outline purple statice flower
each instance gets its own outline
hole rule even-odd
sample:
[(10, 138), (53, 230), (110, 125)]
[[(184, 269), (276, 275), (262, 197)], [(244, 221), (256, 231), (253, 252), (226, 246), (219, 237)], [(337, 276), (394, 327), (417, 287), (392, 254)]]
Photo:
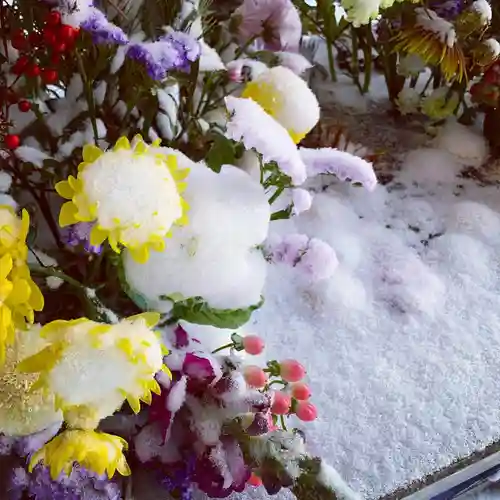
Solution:
[(89, 9), (89, 16), (81, 23), (81, 28), (91, 34), (95, 44), (112, 43), (118, 45), (126, 45), (129, 41), (127, 36), (121, 28), (110, 22), (108, 20), (105, 14), (96, 8)]
[(184, 462), (177, 464), (177, 467), (169, 467), (169, 475), (163, 475), (160, 479), (160, 484), (171, 493), (178, 493), (180, 500), (192, 500), (193, 487), (192, 478), (196, 464), (196, 458), (194, 455)]
[(451, 20), (455, 19), (459, 15), (460, 15), (464, 8), (464, 4), (463, 0), (431, 0), (429, 7), (431, 9), (442, 18), (447, 20)]
[(56, 481), (51, 478), (49, 469), (41, 465), (37, 465), (29, 475), (23, 467), (14, 468), (11, 473), (10, 484), (8, 488), (9, 500), (17, 500), (22, 495), (39, 500), (121, 500), (121, 494), (119, 486), (104, 476), (100, 476), (79, 466), (75, 466), (69, 476), (61, 475)]
[(128, 57), (144, 65), (149, 76), (154, 80), (159, 81), (165, 79), (169, 71), (176, 70), (185, 70), (189, 68), (191, 62), (195, 61), (199, 57), (201, 50), (198, 42), (185, 33), (172, 31), (156, 41), (132, 44), (129, 48), (127, 52)]
[(78, 223), (67, 227), (63, 229), (62, 236), (65, 243), (74, 247), (79, 245), (83, 245), (84, 250), (89, 253), (100, 254), (102, 250), (102, 245), (95, 246), (90, 244), (90, 233), (93, 227), (93, 223), (89, 222), (80, 222)]

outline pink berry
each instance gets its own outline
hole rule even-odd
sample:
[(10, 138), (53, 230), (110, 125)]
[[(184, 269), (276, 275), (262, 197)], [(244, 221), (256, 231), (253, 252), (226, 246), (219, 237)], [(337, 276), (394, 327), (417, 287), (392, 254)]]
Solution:
[(261, 478), (254, 473), (252, 471), (252, 473), (249, 479), (248, 480), (248, 484), (252, 485), (250, 486), (258, 487), (262, 485), (262, 481)]
[(291, 393), (294, 398), (300, 401), (303, 401), (309, 399), (311, 395), (311, 391), (308, 385), (302, 382), (298, 382), (298, 383), (293, 384), (291, 389)]
[(244, 349), (247, 353), (253, 355), (257, 355), (263, 352), (265, 345), (263, 340), (259, 336), (255, 335), (249, 335), (244, 337), (242, 341)]
[(317, 417), (317, 410), (315, 406), (311, 403), (306, 401), (299, 401), (296, 408), (296, 414), (299, 419), (305, 422), (309, 422), (314, 421)]
[(304, 366), (296, 360), (291, 359), (287, 359), (280, 363), (280, 374), (283, 379), (288, 382), (297, 382), (304, 378), (306, 372)]
[(271, 413), (278, 415), (283, 415), (287, 414), (290, 408), (291, 404), (291, 399), (289, 395), (283, 392), (279, 391), (274, 391), (274, 400), (271, 409)]
[(265, 386), (267, 381), (267, 375), (259, 366), (250, 365), (245, 367), (243, 373), (245, 380), (250, 387), (257, 388), (261, 388)]

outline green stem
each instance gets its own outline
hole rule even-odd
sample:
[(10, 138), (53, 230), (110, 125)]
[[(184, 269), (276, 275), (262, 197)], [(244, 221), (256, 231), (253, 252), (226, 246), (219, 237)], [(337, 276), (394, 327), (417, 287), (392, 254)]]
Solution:
[(356, 28), (352, 27), (351, 31), (352, 49), (351, 68), (351, 72), (353, 83), (357, 86), (361, 93), (363, 92), (363, 88), (361, 86), (359, 79), (359, 63), (358, 52), (359, 46), (358, 42), (359, 42)]
[[(372, 49), (371, 45), (367, 43), (365, 36), (364, 41), (363, 49), (365, 61), (363, 93), (368, 93), (371, 81), (372, 71), (372, 63), (373, 65), (372, 56)], [(369, 24), (365, 29), (372, 31), (371, 20)]]
[(269, 204), (272, 205), (276, 200), (283, 192), (285, 188), (283, 186), (279, 186), (281, 187), (278, 187), (274, 194), (271, 196), (269, 200)]
[(333, 52), (333, 44), (336, 38), (337, 25), (335, 17), (335, 13), (333, 3), (331, 0), (322, 0), (318, 3), (322, 13), (324, 25), (325, 28), (323, 33), (327, 44), (327, 52), (330, 75), (333, 82), (337, 82)]
[(287, 428), (284, 417), (283, 415), (280, 415), (280, 422), (283, 429), (283, 430), (287, 431)]
[(45, 266), (30, 264), (29, 267), (31, 272), (44, 276), (55, 277), (60, 279), (74, 287), (78, 289), (83, 290), (84, 286), (79, 282), (73, 278), (62, 272), (50, 266)]
[(226, 349), (234, 347), (234, 343), (232, 341), (231, 343), (224, 345), (212, 351), (212, 354), (215, 354)]

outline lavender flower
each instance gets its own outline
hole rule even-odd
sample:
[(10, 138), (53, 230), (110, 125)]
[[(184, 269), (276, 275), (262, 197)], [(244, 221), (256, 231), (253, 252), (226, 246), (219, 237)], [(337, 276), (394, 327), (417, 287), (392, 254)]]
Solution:
[(463, 0), (431, 0), (429, 7), (431, 9), (439, 16), (447, 20), (452, 20), (456, 18), (464, 9), (464, 4)]
[(201, 49), (197, 41), (185, 33), (173, 31), (154, 42), (139, 43), (131, 45), (127, 52), (128, 57), (144, 65), (149, 76), (154, 80), (160, 81), (166, 78), (169, 71), (176, 70), (185, 70), (189, 68), (191, 62), (195, 61), (200, 55)]
[(100, 476), (79, 466), (75, 466), (69, 476), (62, 475), (56, 480), (52, 480), (49, 469), (41, 465), (37, 465), (31, 474), (26, 473), (25, 468), (19, 467), (12, 470), (10, 484), (8, 488), (9, 500), (18, 500), (23, 493), (30, 498), (38, 500), (121, 500), (121, 494), (119, 486), (104, 476)]
[(301, 188), (295, 188), (292, 192), (292, 199), (293, 207), (292, 211), (294, 215), (299, 215), (299, 214), (308, 210), (311, 208), (312, 201), (312, 197), (310, 193), (306, 190)]
[(89, 253), (100, 254), (102, 250), (102, 245), (95, 246), (90, 244), (90, 233), (94, 223), (86, 222), (80, 222), (63, 229), (62, 236), (66, 244), (74, 247), (79, 245), (83, 245), (85, 251)]
[(113, 43), (119, 45), (126, 45), (129, 41), (127, 36), (121, 28), (108, 21), (108, 20), (105, 14), (96, 8), (92, 8), (89, 15), (81, 25), (81, 28), (89, 32), (92, 36), (93, 41), (97, 44), (108, 43)]

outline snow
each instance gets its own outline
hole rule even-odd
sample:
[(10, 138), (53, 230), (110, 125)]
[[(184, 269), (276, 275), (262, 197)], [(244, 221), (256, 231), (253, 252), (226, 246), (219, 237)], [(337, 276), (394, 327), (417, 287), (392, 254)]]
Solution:
[[(435, 148), (425, 148), (409, 152), (400, 172), (389, 186), (378, 186), (373, 193), (344, 184), (334, 183), (324, 192), (315, 195), (311, 209), (289, 221), (271, 225), (271, 234), (297, 232), (320, 238), (334, 246), (340, 264), (331, 278), (310, 285), (297, 280), (293, 269), (286, 266), (270, 266), (264, 294), (267, 301), (248, 327), (265, 338), (267, 359), (297, 358), (306, 365), (314, 402), (319, 407), (319, 420), (304, 426), (310, 450), (323, 457), (362, 498), (374, 499), (441, 469), (500, 438), (500, 397), (498, 357), (500, 353), (500, 284), (498, 256), (500, 252), (500, 199), (497, 187), (481, 187), (459, 176), (464, 161), (474, 162), (485, 155), (482, 142), (459, 127), (446, 125), (443, 134), (451, 134), (445, 144), (452, 144), (453, 132), (461, 143), (452, 153)], [(241, 498), (268, 498), (260, 489), (249, 489)], [(291, 494), (282, 492), (276, 499), (292, 498)]]

